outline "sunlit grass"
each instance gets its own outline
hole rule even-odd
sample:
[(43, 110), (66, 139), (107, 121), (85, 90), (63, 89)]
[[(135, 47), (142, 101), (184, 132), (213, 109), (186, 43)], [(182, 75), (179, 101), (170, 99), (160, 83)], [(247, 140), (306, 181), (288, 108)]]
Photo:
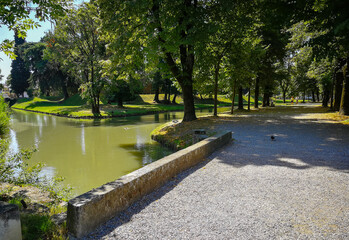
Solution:
[[(64, 101), (64, 99), (56, 97), (42, 98), (35, 97), (32, 99), (21, 99), (12, 107), (16, 109), (59, 115), (76, 118), (91, 118), (95, 117), (91, 110), (91, 108), (78, 94)], [(101, 113), (98, 117), (114, 117), (140, 115), (171, 111), (183, 111), (184, 107), (183, 104), (161, 104), (153, 102), (154, 94), (141, 94), (137, 100), (132, 102), (126, 102), (123, 108), (118, 107), (116, 103), (110, 104), (101, 104), (100, 107)], [(257, 111), (261, 113), (270, 113), (273, 111), (281, 113), (290, 112), (296, 113), (304, 111), (302, 103), (296, 104), (291, 104), (289, 99), (286, 104), (282, 103), (276, 103), (277, 107), (270, 110), (265, 110), (269, 108), (253, 109), (254, 101), (252, 95), (251, 97), (251, 109), (249, 113), (247, 110), (234, 111), (238, 114), (249, 114)], [(198, 96), (195, 100), (195, 109), (213, 108), (214, 103), (212, 98), (200, 99)], [(218, 107), (231, 106), (231, 99), (225, 95), (218, 95)], [(248, 96), (244, 95), (243, 97), (245, 110), (246, 108)], [(182, 99), (179, 95), (176, 100), (177, 103), (182, 102)], [(284, 107), (279, 109), (279, 106), (294, 106), (290, 109)], [(239, 103), (236, 95), (235, 102), (235, 106)], [(164, 94), (160, 94), (159, 98), (163, 100)], [(319, 110), (312, 109), (313, 113), (315, 113)], [(282, 102), (282, 100), (275, 100), (275, 102)]]
[[(12, 107), (16, 109), (32, 111), (76, 118), (91, 118), (95, 117), (90, 108), (80, 96), (76, 95), (66, 100), (60, 99), (51, 100), (35, 97), (31, 99), (21, 99)], [(154, 94), (150, 94), (148, 95), (144, 94), (140, 96), (141, 101), (138, 100), (134, 102), (125, 103), (123, 108), (118, 107), (116, 103), (110, 104), (102, 104), (101, 102), (100, 108), (101, 114), (97, 117), (111, 117), (128, 116), (149, 114), (161, 112), (174, 111), (183, 111), (184, 108), (183, 104), (163, 104), (153, 103)], [(207, 103), (198, 103), (194, 106), (198, 109), (209, 108), (213, 107), (213, 102)], [(182, 101), (181, 97), (177, 97), (177, 103)], [(164, 97), (161, 94), (160, 99)]]

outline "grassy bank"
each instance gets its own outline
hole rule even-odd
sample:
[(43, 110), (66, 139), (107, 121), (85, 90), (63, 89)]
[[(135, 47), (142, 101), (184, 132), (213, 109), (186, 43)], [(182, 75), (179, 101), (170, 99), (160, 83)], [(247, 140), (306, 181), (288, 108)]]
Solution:
[[(23, 110), (60, 116), (75, 118), (92, 118), (96, 117), (91, 113), (91, 108), (78, 94), (66, 100), (64, 100), (57, 97), (40, 98), (36, 97), (27, 99), (19, 99), (16, 104), (11, 107), (14, 109)], [(134, 101), (125, 103), (123, 108), (118, 107), (116, 103), (110, 104), (100, 104), (101, 114), (99, 117), (105, 118), (112, 117), (119, 117), (141, 115), (172, 111), (183, 111), (184, 108), (182, 99), (179, 95), (176, 100), (178, 104), (167, 104), (155, 103), (153, 102), (154, 94), (142, 94)], [(195, 105), (196, 109), (212, 108), (214, 103), (212, 98), (205, 98), (197, 97), (195, 100)], [(218, 105), (219, 107), (231, 105), (231, 99), (224, 95), (218, 95)], [(290, 104), (290, 100), (286, 100), (286, 104), (282, 103), (282, 100), (275, 100), (276, 105), (286, 105)], [(243, 97), (244, 104), (246, 107), (248, 99), (247, 96)], [(255, 98), (251, 97), (251, 107), (253, 106)], [(236, 95), (235, 106), (239, 103)], [(160, 94), (159, 98), (162, 99), (164, 98), (163, 94)]]
[[(11, 107), (14, 109), (30, 111), (75, 118), (94, 118), (89, 105), (77, 95), (64, 101), (63, 99), (41, 98), (36, 97), (28, 99), (21, 99), (14, 105)], [(154, 94), (145, 95), (145, 94), (140, 96), (136, 101), (125, 103), (123, 108), (118, 107), (116, 104), (101, 104), (101, 117), (114, 117), (129, 116), (149, 114), (160, 112), (175, 111), (183, 111), (184, 107), (182, 103), (182, 99), (178, 96), (177, 101), (180, 104), (159, 104), (153, 102)], [(198, 99), (195, 105), (196, 109), (210, 108), (214, 107), (212, 99), (206, 99), (202, 100)], [(223, 96), (220, 96), (219, 101), (219, 106), (226, 106), (230, 104), (228, 99)], [(160, 95), (160, 100), (164, 97)]]
[[(204, 138), (212, 136), (217, 133), (216, 128), (215, 130), (216, 122), (220, 118), (210, 117), (203, 117), (194, 121), (188, 122), (183, 122), (175, 123), (171, 122), (164, 125), (160, 126), (152, 131), (151, 135), (152, 139), (174, 150), (179, 150), (183, 149), (200, 141)], [(194, 130), (202, 130), (206, 132), (202, 135), (195, 134)]]

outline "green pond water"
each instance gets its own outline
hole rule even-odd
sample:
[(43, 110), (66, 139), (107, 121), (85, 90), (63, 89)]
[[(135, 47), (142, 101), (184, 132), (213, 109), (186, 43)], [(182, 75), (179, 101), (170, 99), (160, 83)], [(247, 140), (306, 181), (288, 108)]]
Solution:
[[(48, 176), (61, 176), (65, 178), (65, 182), (74, 188), (74, 194), (80, 194), (106, 183), (114, 180), (143, 166), (170, 154), (171, 150), (161, 146), (150, 138), (151, 131), (163, 123), (184, 117), (182, 112), (174, 112), (140, 116), (99, 120), (79, 120), (14, 110), (12, 116), (11, 143), (10, 147), (13, 152), (17, 152), (19, 148), (35, 148), (39, 150), (33, 154), (29, 164), (40, 162), (46, 164), (42, 173)], [(198, 116), (208, 114), (211, 110), (196, 111)]]

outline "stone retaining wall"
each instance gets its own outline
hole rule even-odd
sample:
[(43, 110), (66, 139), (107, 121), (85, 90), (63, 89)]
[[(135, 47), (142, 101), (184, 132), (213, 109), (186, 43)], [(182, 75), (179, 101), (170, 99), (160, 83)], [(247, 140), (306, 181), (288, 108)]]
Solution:
[(99, 226), (118, 214), (143, 196), (162, 186), (167, 181), (181, 172), (195, 165), (203, 160), (217, 149), (228, 143), (232, 137), (231, 132), (217, 135), (206, 139), (185, 149), (172, 154), (148, 165), (122, 177), (115, 181), (108, 183), (70, 200), (68, 204), (67, 219), (67, 224), (69, 232), (73, 237), (81, 238), (94, 230)]

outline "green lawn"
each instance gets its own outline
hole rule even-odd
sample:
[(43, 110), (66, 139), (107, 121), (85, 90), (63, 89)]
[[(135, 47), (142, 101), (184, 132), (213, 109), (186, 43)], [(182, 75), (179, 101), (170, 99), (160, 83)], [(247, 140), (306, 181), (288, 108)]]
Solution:
[[(19, 99), (16, 104), (11, 107), (17, 109), (51, 114), (77, 118), (87, 118), (94, 117), (88, 104), (79, 95), (75, 95), (65, 101), (58, 97), (40, 98), (36, 97), (28, 99)], [(153, 102), (154, 94), (141, 94), (138, 99), (132, 102), (127, 102), (124, 104), (124, 108), (120, 108), (115, 104), (101, 104), (101, 117), (110, 117), (140, 115), (170, 111), (183, 111), (183, 100), (179, 95), (176, 100), (177, 104), (158, 104)], [(198, 97), (195, 100), (195, 107), (198, 109), (209, 108), (213, 108), (213, 99), (202, 99)], [(218, 95), (218, 106), (222, 107), (231, 105), (231, 100), (224, 95)], [(245, 107), (247, 104), (248, 96), (243, 97)], [(283, 105), (282, 100), (274, 100), (279, 105)], [(254, 99), (251, 95), (251, 107), (253, 107)], [(235, 102), (235, 106), (239, 103), (236, 95)], [(159, 95), (160, 100), (164, 98), (163, 94)], [(290, 100), (287, 100), (286, 104), (290, 104)], [(258, 102), (261, 104), (261, 97)]]
[[(40, 98), (36, 97), (28, 99), (19, 99), (16, 104), (11, 107), (17, 109), (58, 115), (79, 118), (94, 117), (88, 104), (80, 96), (76, 95), (66, 100), (54, 98)], [(179, 104), (172, 104), (170, 105), (153, 103), (154, 94), (142, 94), (139, 99), (133, 102), (128, 102), (124, 104), (124, 108), (120, 108), (115, 104), (101, 104), (101, 116), (104, 117), (123, 116), (140, 115), (160, 112), (173, 111), (181, 111), (184, 109), (181, 97), (177, 97), (176, 102)], [(197, 109), (213, 107), (213, 101), (201, 102), (199, 99), (195, 105)], [(220, 96), (219, 106), (225, 106), (230, 104), (224, 96)], [(163, 99), (163, 95), (160, 95), (160, 99)]]

